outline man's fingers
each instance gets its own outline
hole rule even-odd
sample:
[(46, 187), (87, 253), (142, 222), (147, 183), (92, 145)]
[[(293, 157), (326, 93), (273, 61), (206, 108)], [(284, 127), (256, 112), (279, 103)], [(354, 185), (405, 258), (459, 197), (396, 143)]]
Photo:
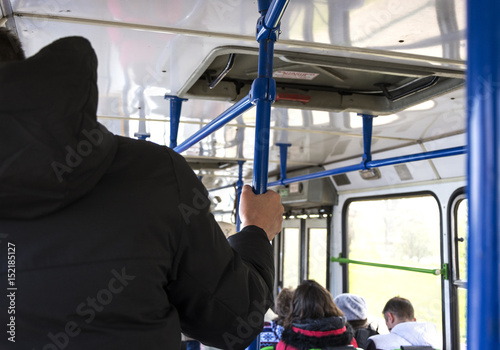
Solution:
[(249, 185), (244, 185), (242, 189), (242, 193), (245, 192), (251, 191), (253, 194), (252, 187)]

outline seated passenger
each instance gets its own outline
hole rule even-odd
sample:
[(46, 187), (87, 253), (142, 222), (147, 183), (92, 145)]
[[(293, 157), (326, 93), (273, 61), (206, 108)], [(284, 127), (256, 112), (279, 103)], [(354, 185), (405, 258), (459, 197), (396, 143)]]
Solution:
[(368, 315), (366, 303), (364, 297), (349, 293), (344, 293), (335, 297), (334, 301), (339, 308), (344, 314), (348, 323), (354, 328), (354, 336), (359, 347), (364, 349), (367, 339), (374, 335), (378, 335), (378, 326), (375, 330), (367, 321), (367, 315)]
[(394, 297), (387, 302), (383, 310), (385, 320), (390, 333), (381, 335), (376, 335), (369, 338), (367, 343), (366, 350), (390, 350), (399, 349), (401, 345), (424, 346), (432, 346), (434, 349), (441, 348), (441, 343), (440, 338), (434, 325), (427, 322), (416, 322), (414, 315), (414, 310), (411, 302), (407, 299), (399, 297)]
[(293, 295), (292, 303), (290, 312), (285, 319), (285, 328), (282, 334), (282, 338), (277, 346), (276, 350), (319, 349), (329, 349), (338, 346), (353, 345), (357, 347), (351, 326), (346, 324), (346, 320), (342, 312), (335, 304), (332, 296), (329, 291), (313, 280), (305, 280), (298, 286)]
[(277, 316), (275, 319), (270, 322), (265, 322), (264, 329), (260, 337), (260, 349), (270, 346), (274, 346), (278, 343), (281, 338), (282, 333), (284, 328), (283, 327), (284, 321), (286, 317), (290, 311), (293, 294), (292, 290), (287, 288), (283, 288), (280, 292), (276, 298), (274, 310), (275, 309)]

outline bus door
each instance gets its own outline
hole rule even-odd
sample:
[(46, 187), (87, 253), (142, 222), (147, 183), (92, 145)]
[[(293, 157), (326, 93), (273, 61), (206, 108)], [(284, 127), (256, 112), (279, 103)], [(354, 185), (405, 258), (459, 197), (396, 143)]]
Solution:
[(277, 272), (276, 277), (278, 291), (283, 288), (294, 288), (302, 281), (306, 279), (313, 279), (322, 285), (328, 288), (329, 276), (329, 265), (328, 261), (329, 253), (329, 245), (331, 212), (324, 209), (320, 209), (314, 214), (307, 214), (294, 216), (290, 216), (283, 221), (283, 228), (281, 234), (277, 237), (276, 241)]

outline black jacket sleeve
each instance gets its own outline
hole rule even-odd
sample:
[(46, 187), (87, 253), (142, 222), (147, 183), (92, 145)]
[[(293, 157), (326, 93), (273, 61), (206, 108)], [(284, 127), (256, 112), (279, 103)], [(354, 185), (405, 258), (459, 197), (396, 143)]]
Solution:
[(372, 340), (368, 339), (366, 343), (365, 348), (367, 350), (376, 350), (376, 348), (375, 344)]
[(171, 153), (177, 175), (179, 191), (179, 222), (180, 242), (176, 256), (174, 280), (168, 283), (168, 294), (171, 303), (177, 308), (183, 333), (206, 344), (225, 349), (243, 349), (249, 345), (262, 330), (264, 314), (272, 304), (272, 290), (274, 275), (273, 250), (265, 232), (256, 226), (249, 226), (230, 238), (229, 244), (210, 211), (210, 204), (206, 190), (181, 156)]

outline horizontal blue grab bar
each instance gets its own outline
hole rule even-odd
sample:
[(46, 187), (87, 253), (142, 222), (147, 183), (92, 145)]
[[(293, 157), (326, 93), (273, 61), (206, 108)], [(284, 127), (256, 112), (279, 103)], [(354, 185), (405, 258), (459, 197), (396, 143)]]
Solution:
[(348, 166), (335, 169), (332, 169), (324, 171), (316, 172), (316, 173), (299, 176), (285, 179), (282, 181), (278, 181), (272, 182), (268, 184), (269, 187), (289, 184), (292, 183), (320, 178), (329, 176), (341, 174), (354, 171), (366, 169), (363, 164), (356, 164), (354, 165)]
[(282, 181), (276, 181), (268, 184), (269, 187), (274, 186), (284, 185), (301, 181), (321, 178), (329, 176), (341, 174), (354, 171), (364, 170), (372, 168), (409, 162), (410, 162), (457, 155), (466, 154), (466, 146), (458, 147), (410, 155), (402, 156), (379, 160), (374, 160), (367, 162), (339, 168), (322, 171), (316, 173), (304, 175), (286, 179)]
[(367, 168), (371, 168), (390, 165), (399, 164), (407, 162), (417, 161), (450, 156), (465, 154), (466, 152), (466, 146), (457, 147), (439, 150), (421, 153), (419, 154), (414, 154), (386, 159), (378, 160), (373, 160), (366, 163)]
[(178, 146), (173, 149), (179, 153), (187, 149), (191, 146), (209, 135), (222, 127), (229, 122), (235, 118), (248, 110), (254, 106), (250, 100), (249, 96), (246, 96), (238, 102), (229, 108), (216, 118), (203, 127)]

